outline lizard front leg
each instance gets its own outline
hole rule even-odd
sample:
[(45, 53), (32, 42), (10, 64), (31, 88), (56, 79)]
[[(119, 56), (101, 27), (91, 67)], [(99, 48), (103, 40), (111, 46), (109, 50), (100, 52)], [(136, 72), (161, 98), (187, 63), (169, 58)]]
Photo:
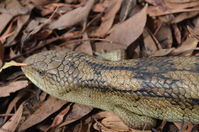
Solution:
[(134, 129), (138, 129), (142, 130), (143, 129), (147, 129), (147, 130), (152, 128), (156, 126), (156, 119), (154, 119), (150, 117), (145, 116), (136, 114), (132, 112), (127, 109), (124, 108), (120, 106), (115, 106), (114, 109), (114, 113), (118, 115), (124, 122), (125, 124)]

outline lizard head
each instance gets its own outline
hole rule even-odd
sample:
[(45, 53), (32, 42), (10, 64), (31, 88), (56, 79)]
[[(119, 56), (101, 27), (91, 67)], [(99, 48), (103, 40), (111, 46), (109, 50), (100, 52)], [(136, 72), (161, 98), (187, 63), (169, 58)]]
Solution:
[[(30, 80), (38, 87), (44, 91), (54, 96), (59, 97), (59, 95), (62, 90), (62, 89), (67, 90), (69, 83), (68, 84), (68, 79), (70, 79), (70, 76), (67, 74), (69, 69), (67, 70), (68, 65), (67, 64), (67, 59), (64, 58), (70, 58), (70, 52), (59, 50), (61, 51), (52, 50), (51, 51), (47, 51), (36, 54), (33, 55), (29, 57), (24, 61), (27, 65), (22, 67), (22, 70), (24, 73), (28, 78)], [(62, 63), (66, 63), (65, 65)]]

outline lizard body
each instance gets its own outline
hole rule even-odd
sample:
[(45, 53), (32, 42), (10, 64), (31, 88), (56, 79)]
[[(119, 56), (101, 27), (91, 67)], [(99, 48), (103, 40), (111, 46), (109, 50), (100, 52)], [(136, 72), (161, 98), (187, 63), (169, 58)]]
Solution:
[(60, 51), (52, 50), (39, 53), (27, 58), (24, 62), (30, 65), (22, 67), (22, 69), (26, 76), (36, 85), (44, 91), (60, 99), (87, 105), (113, 112), (116, 114), (129, 126), (136, 129), (143, 129), (141, 128), (150, 129), (156, 125), (156, 119), (166, 120), (173, 122), (199, 124), (199, 118), (199, 57), (162, 57), (137, 59), (114, 62), (99, 60), (85, 54), (62, 50)]

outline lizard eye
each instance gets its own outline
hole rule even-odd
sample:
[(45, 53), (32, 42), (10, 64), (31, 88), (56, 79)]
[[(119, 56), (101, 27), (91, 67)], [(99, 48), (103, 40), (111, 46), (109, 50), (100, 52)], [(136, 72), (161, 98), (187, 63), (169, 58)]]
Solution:
[(38, 72), (40, 76), (44, 76), (45, 74), (45, 72), (43, 71), (38, 71)]

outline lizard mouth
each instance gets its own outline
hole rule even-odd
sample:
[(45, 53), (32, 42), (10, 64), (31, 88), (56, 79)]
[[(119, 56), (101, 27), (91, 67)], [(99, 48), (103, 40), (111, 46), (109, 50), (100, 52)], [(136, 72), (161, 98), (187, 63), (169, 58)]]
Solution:
[(31, 64), (26, 65), (28, 66), (22, 66), (21, 68), (23, 72), (26, 76), (31, 77), (31, 66), (30, 68)]

